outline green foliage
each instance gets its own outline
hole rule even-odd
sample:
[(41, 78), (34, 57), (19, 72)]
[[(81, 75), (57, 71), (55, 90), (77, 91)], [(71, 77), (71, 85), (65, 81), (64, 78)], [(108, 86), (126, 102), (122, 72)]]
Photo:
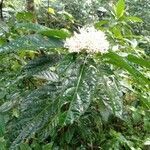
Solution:
[[(121, 68), (126, 70), (134, 76), (137, 80), (137, 81), (141, 82), (140, 81), (144, 83), (142, 84), (146, 84), (150, 85), (150, 84), (149, 80), (133, 67), (121, 57), (118, 55), (112, 52), (105, 55), (105, 57), (110, 59), (108, 61), (106, 60), (107, 62), (118, 66), (118, 67), (122, 67)], [(128, 60), (132, 61), (133, 63), (133, 61), (134, 60), (130, 59), (129, 58), (134, 58), (130, 56), (132, 55), (129, 55), (128, 59)], [(142, 60), (138, 58), (140, 65), (143, 61)]]
[(57, 40), (54, 38), (44, 38), (44, 36), (36, 34), (34, 35), (28, 35), (15, 40), (15, 41), (10, 42), (10, 43), (5, 45), (0, 48), (0, 52), (9, 53), (7, 52), (12, 52), (20, 50), (33, 50), (48, 49), (61, 48), (62, 46), (62, 42), (58, 40)]
[[(17, 13), (15, 23), (11, 19), (7, 24), (9, 29), (0, 31), (4, 40), (1, 44), (0, 51), (0, 105), (0, 149), (42, 150), (57, 149), (92, 149), (115, 150), (123, 149), (128, 150), (144, 149), (149, 143), (150, 113), (149, 115), (150, 104), (149, 99), (150, 95), (149, 90), (150, 85), (149, 74), (150, 65), (149, 60), (149, 56), (141, 49), (140, 42), (145, 39), (141, 36), (136, 35), (132, 28), (132, 23), (142, 23), (141, 19), (137, 17), (127, 15), (125, 1), (119, 0), (114, 7), (110, 9), (110, 15), (95, 23), (95, 27), (106, 32), (110, 45), (110, 51), (105, 54), (69, 53), (63, 46), (64, 40), (72, 35), (67, 29), (61, 29), (64, 24), (58, 27), (56, 21), (60, 21), (55, 12), (51, 14), (51, 18), (56, 17), (54, 29), (46, 26), (53, 26), (53, 24), (45, 26), (37, 23), (31, 23), (33, 16), (29, 13), (24, 11)], [(86, 23), (86, 19), (89, 9), (84, 12), (86, 6), (77, 7), (79, 1), (70, 2), (65, 0), (66, 9), (69, 13), (62, 11), (66, 18), (63, 23), (67, 24), (66, 28), (73, 30), (74, 17), (79, 24), (81, 19), (80, 15), (84, 14), (82, 24)], [(76, 14), (71, 14), (75, 9), (81, 10)], [(85, 2), (81, 0), (80, 5)], [(56, 9), (51, 4), (52, 9)], [(96, 9), (92, 11), (92, 13), (96, 12)], [(42, 22), (44, 18), (40, 20)]]
[(150, 69), (150, 61), (142, 58), (139, 58), (134, 55), (128, 55), (127, 59), (132, 62), (138, 64), (142, 66)]
[(122, 17), (124, 15), (125, 9), (125, 0), (119, 0), (115, 6), (114, 8), (116, 15), (118, 19)]
[(129, 13), (133, 14), (132, 15), (138, 16), (145, 22), (142, 24), (137, 25), (139, 26), (134, 26), (134, 28), (136, 32), (136, 33), (146, 35), (144, 36), (149, 36), (150, 34), (149, 26), (150, 24), (149, 17), (148, 13), (150, 8), (150, 2), (148, 0), (138, 1), (134, 0), (132, 1), (127, 1), (127, 2)]

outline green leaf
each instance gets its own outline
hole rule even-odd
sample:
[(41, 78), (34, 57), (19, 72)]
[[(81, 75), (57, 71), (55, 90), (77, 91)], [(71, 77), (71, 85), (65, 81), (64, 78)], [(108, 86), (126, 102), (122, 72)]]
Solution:
[(28, 144), (24, 143), (20, 144), (19, 148), (20, 146), (20, 150), (31, 150), (30, 146)]
[(78, 69), (80, 69), (77, 76), (76, 75), (76, 80), (72, 81), (68, 81), (71, 82), (75, 82), (73, 85), (73, 87), (67, 88), (66, 95), (64, 98), (65, 99), (69, 99), (70, 103), (64, 123), (65, 125), (68, 124), (72, 124), (75, 120), (79, 119), (81, 115), (85, 113), (85, 112), (88, 108), (90, 104), (93, 97), (94, 91), (96, 84), (96, 70), (94, 66), (90, 66), (86, 64), (84, 64), (79, 67), (78, 65)]
[(8, 111), (13, 108), (16, 104), (16, 101), (8, 101), (4, 103), (0, 106), (0, 113), (3, 113)]
[(72, 16), (73, 15), (65, 11), (62, 11), (62, 13), (66, 18), (66, 19), (70, 20), (74, 20), (74, 17)]
[(16, 23), (15, 28), (18, 29), (23, 29), (36, 32), (46, 29), (50, 29), (46, 27), (39, 24), (37, 24), (29, 22), (28, 23), (24, 22), (25, 23)]
[(31, 21), (32, 23), (32, 20), (36, 17), (30, 12), (18, 12), (16, 15), (16, 19), (19, 21)]
[[(64, 120), (66, 116), (66, 112), (62, 113), (62, 112), (58, 113), (57, 113), (51, 117), (50, 121), (45, 125), (47, 126), (44, 126), (44, 127), (38, 135), (40, 141), (44, 141), (47, 137), (52, 136), (50, 137), (55, 137), (57, 133), (58, 129), (56, 128), (59, 126), (63, 127)], [(59, 107), (58, 109), (60, 109), (60, 108), (59, 105), (60, 104), (56, 105)]]
[(100, 21), (96, 23), (95, 23), (94, 27), (95, 25), (95, 28), (102, 28), (100, 27), (109, 23), (109, 21), (107, 20), (104, 20)]
[(0, 150), (7, 150), (6, 147), (6, 139), (5, 141), (4, 137), (0, 137)]
[(133, 16), (129, 16), (125, 17), (125, 20), (129, 21), (134, 23), (135, 22), (143, 23), (143, 20), (140, 18)]
[(39, 73), (34, 75), (35, 78), (36, 76), (36, 78), (45, 80), (54, 82), (58, 82), (59, 81), (59, 77), (56, 73), (49, 70), (45, 70), (47, 71), (43, 71)]
[(142, 58), (137, 57), (133, 55), (128, 55), (127, 58), (128, 61), (138, 64), (142, 66), (150, 69), (150, 61), (148, 60), (146, 60)]
[(64, 29), (59, 30), (57, 29), (44, 29), (46, 30), (42, 30), (38, 32), (38, 33), (48, 37), (53, 37), (61, 39), (66, 39), (66, 38), (71, 36), (71, 34), (68, 30)]
[(17, 147), (19, 143), (20, 145), (21, 141), (22, 143), (24, 139), (29, 139), (32, 135), (33, 137), (33, 134), (43, 128), (44, 126), (49, 120), (55, 112), (57, 108), (56, 106), (55, 104), (56, 109), (55, 107), (54, 109), (54, 106), (52, 104), (49, 104), (49, 105), (42, 110), (42, 111), (37, 114), (35, 118), (33, 118), (30, 122), (29, 121), (23, 129), (19, 134), (15, 140), (13, 142), (11, 146), (12, 149)]
[(121, 32), (121, 28), (118, 26), (114, 27), (112, 29), (113, 35), (116, 37), (114, 38), (122, 39), (123, 37)]
[(113, 64), (127, 71), (139, 82), (145, 85), (146, 84), (148, 84), (149, 86), (150, 83), (148, 79), (140, 72), (136, 69), (127, 61), (122, 57), (117, 54), (113, 52), (110, 52), (106, 54), (102, 57), (107, 58), (106, 60), (103, 60), (111, 64)]
[(0, 114), (0, 136), (1, 138), (4, 134), (5, 130), (5, 123), (4, 116)]
[(42, 147), (42, 150), (52, 150), (53, 144), (54, 143), (49, 143), (45, 145)]
[(36, 51), (40, 49), (47, 49), (62, 48), (63, 46), (62, 40), (61, 42), (60, 40), (53, 38), (47, 38), (41, 35), (35, 34), (33, 35), (28, 35), (23, 37), (17, 38), (19, 39), (14, 40), (7, 44), (1, 47), (0, 48), (0, 53), (6, 53), (15, 52), (21, 50), (34, 50)]
[(11, 127), (11, 131), (9, 131), (10, 135), (11, 136), (12, 136), (14, 131), (20, 131), (16, 133), (15, 138), (12, 143), (10, 149), (15, 149), (21, 143), (26, 139), (29, 139), (34, 136), (34, 134), (38, 132), (43, 129), (43, 127), (49, 123), (51, 121), (53, 125), (53, 118), (55, 118), (55, 114), (57, 116), (58, 103), (58, 99), (57, 99), (60, 87), (59, 87), (57, 83), (50, 84), (46, 85), (45, 85), (31, 92), (28, 96), (23, 99), (22, 100), (20, 108), (21, 110), (21, 114), (17, 121), (14, 122), (14, 126)]
[(123, 119), (123, 114), (122, 116), (123, 110), (123, 105), (122, 94), (121, 89), (120, 89), (118, 84), (117, 83), (116, 79), (113, 77), (108, 77), (101, 72), (100, 73), (101, 78), (99, 80), (99, 85), (98, 83), (99, 89), (102, 89), (97, 93), (98, 95), (98, 99), (100, 99), (101, 103), (103, 102), (103, 105), (102, 103), (100, 109), (101, 109), (101, 113), (102, 117), (105, 121), (108, 121), (107, 118), (108, 120), (107, 116), (112, 115), (112, 114), (117, 117), (121, 119)]
[(64, 136), (65, 136), (65, 139), (68, 144), (69, 144), (72, 139), (75, 132), (75, 128), (71, 126), (70, 126), (66, 132)]
[(37, 58), (35, 58), (28, 62), (28, 64), (24, 66), (23, 71), (25, 71), (27, 75), (34, 75), (40, 73), (40, 72), (48, 70), (48, 68), (55, 66), (60, 60), (61, 56), (60, 58), (60, 55), (56, 54), (52, 54), (48, 55), (44, 55), (40, 56)]
[(71, 33), (66, 29), (53, 29), (43, 26), (39, 24), (31, 23), (17, 23), (16, 25), (16, 29), (23, 29), (31, 31), (33, 31), (40, 34), (48, 37), (52, 37), (62, 39), (64, 39), (71, 36)]
[(122, 17), (124, 15), (125, 9), (125, 0), (119, 0), (115, 6), (114, 9), (116, 16), (118, 19)]
[(6, 95), (7, 94), (6, 91), (2, 90), (4, 91), (0, 91), (0, 99), (3, 99)]

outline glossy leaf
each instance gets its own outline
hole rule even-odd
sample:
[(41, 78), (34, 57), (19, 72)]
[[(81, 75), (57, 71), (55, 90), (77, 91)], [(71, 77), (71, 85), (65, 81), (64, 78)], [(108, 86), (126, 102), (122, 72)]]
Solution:
[(150, 69), (150, 61), (142, 58), (137, 57), (134, 55), (128, 55), (127, 57), (127, 61), (128, 60), (131, 62), (138, 64), (142, 66)]
[(75, 87), (72, 89), (73, 91), (70, 98), (70, 103), (69, 108), (67, 113), (66, 118), (64, 123), (67, 124), (72, 124), (75, 120), (79, 119), (79, 118), (88, 108), (91, 102), (94, 92), (94, 91), (96, 84), (96, 68), (95, 70), (94, 66), (87, 66), (84, 64), (80, 66), (80, 71), (78, 75)]
[(62, 39), (64, 39), (71, 36), (71, 33), (66, 29), (53, 29), (43, 26), (39, 24), (29, 23), (17, 23), (15, 27), (17, 29), (22, 29), (26, 30), (33, 31), (40, 34), (48, 37), (52, 37)]
[(140, 72), (136, 69), (127, 61), (122, 57), (117, 54), (113, 52), (109, 52), (111, 53), (106, 53), (108, 54), (104, 55), (104, 58), (107, 58), (106, 61), (107, 62), (111, 64), (113, 64), (127, 71), (138, 81), (144, 84), (145, 83), (149, 85), (150, 83), (148, 79)]
[(114, 8), (115, 12), (116, 15), (118, 19), (124, 15), (125, 9), (125, 0), (118, 0), (118, 1)]
[(66, 39), (66, 38), (71, 36), (70, 32), (65, 29), (57, 30), (59, 29), (44, 29), (46, 30), (42, 30), (38, 32), (38, 33), (48, 37), (53, 37), (61, 39)]
[(128, 21), (135, 22), (143, 23), (143, 20), (140, 18), (133, 16), (128, 16), (124, 18)]
[(6, 53), (15, 52), (21, 50), (34, 50), (36, 51), (40, 49), (48, 49), (61, 48), (63, 45), (63, 43), (57, 39), (53, 38), (45, 38), (44, 36), (35, 34), (36, 35), (30, 35), (18, 38), (19, 39), (14, 40), (7, 44), (1, 47), (0, 48), (0, 53)]

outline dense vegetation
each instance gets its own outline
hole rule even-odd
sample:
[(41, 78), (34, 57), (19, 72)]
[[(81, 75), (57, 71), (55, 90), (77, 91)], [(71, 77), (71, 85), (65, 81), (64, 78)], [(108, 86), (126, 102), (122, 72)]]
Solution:
[[(87, 150), (149, 150), (150, 146), (150, 44), (150, 31), (149, 27), (150, 23), (150, 17), (148, 13), (150, 9), (150, 2), (146, 0), (119, 0), (117, 1), (97, 0), (19, 0), (1, 0), (0, 3), (0, 150)], [(88, 40), (99, 43), (94, 45), (90, 43), (86, 48), (80, 51), (81, 44), (87, 44), (84, 40)], [(93, 35), (100, 34), (102, 37), (79, 37), (83, 34), (90, 35), (91, 27)], [(66, 42), (72, 40), (71, 46), (65, 46)], [(98, 47), (101, 46), (101, 51), (97, 52)], [(105, 34), (106, 39), (102, 39), (103, 34)], [(76, 42), (80, 43), (76, 48)], [(106, 48), (109, 42), (109, 49)], [(79, 41), (76, 38), (82, 39)]]

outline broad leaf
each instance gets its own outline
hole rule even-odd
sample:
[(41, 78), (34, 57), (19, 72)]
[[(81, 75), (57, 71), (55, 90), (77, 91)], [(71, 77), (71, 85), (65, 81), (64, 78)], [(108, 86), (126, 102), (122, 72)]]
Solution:
[(105, 53), (104, 58), (108, 58), (105, 60), (103, 60), (111, 64), (113, 64), (117, 66), (122, 68), (123, 69), (127, 71), (136, 79), (137, 79), (137, 81), (143, 84), (147, 84), (149, 85), (150, 83), (148, 79), (140, 72), (136, 69), (127, 61), (122, 57), (117, 54), (113, 52), (110, 52), (106, 54)]
[(148, 60), (146, 60), (142, 58), (137, 57), (134, 55), (128, 55), (127, 57), (127, 61), (128, 60), (131, 62), (138, 64), (142, 66), (150, 69), (150, 61)]
[(16, 15), (16, 19), (19, 21), (25, 21), (23, 22), (28, 21), (32, 22), (35, 17), (31, 12), (18, 12)]
[(24, 66), (23, 71), (25, 71), (27, 75), (31, 75), (38, 74), (38, 73), (46, 70), (50, 67), (52, 67), (57, 64), (60, 60), (61, 56), (60, 58), (60, 55), (56, 54), (53, 54), (49, 55), (44, 55), (37, 57), (39, 58), (32, 59), (32, 60), (28, 62), (28, 64)]
[(8, 53), (17, 51), (22, 50), (34, 50), (36, 51), (40, 49), (47, 49), (62, 48), (63, 44), (60, 40), (53, 38), (47, 38), (41, 35), (36, 34), (34, 35), (30, 35), (18, 38), (19, 39), (14, 40), (7, 44), (1, 47), (0, 48), (0, 53)]
[[(79, 67), (80, 69), (76, 77), (75, 78), (73, 86), (68, 89), (67, 88), (66, 95), (64, 98), (69, 99), (70, 103), (65, 120), (64, 124), (72, 124), (75, 120), (79, 119), (81, 115), (85, 113), (85, 112), (88, 108), (90, 104), (93, 97), (94, 91), (96, 84), (97, 80), (96, 79), (96, 70), (94, 66), (90, 66), (86, 64), (84, 64)], [(73, 82), (73, 81), (67, 81), (69, 82)]]
[(133, 16), (128, 16), (124, 18), (128, 21), (130, 21), (134, 23), (134, 22), (138, 22), (143, 23), (143, 20), (137, 17)]
[(17, 23), (16, 25), (16, 29), (23, 29), (36, 32), (37, 33), (41, 34), (48, 37), (53, 37), (61, 39), (64, 39), (71, 36), (71, 33), (66, 29), (52, 29), (38, 24), (30, 23)]
[(39, 73), (34, 75), (35, 78), (36, 76), (36, 78), (45, 80), (50, 81), (57, 82), (59, 79), (58, 75), (55, 73), (49, 70), (45, 71), (43, 71)]
[(15, 149), (21, 143), (26, 139), (28, 139), (30, 138), (36, 133), (40, 130), (51, 120), (53, 120), (52, 117), (55, 117), (55, 113), (57, 112), (58, 101), (57, 99), (58, 95), (57, 91), (58, 89), (57, 85), (49, 84), (51, 85), (44, 86), (32, 92), (25, 98), (27, 99), (23, 99), (20, 108), (22, 113), (17, 122), (14, 119), (15, 123), (15, 126), (10, 126), (12, 130), (11, 129), (11, 134), (15, 134), (13, 132), (13, 130), (17, 130), (15, 129), (16, 127), (18, 131), (17, 136), (13, 142), (10, 148), (11, 149)]
[(25, 23), (17, 23), (15, 26), (16, 29), (23, 29), (31, 31), (37, 32), (44, 29), (48, 29), (48, 27), (43, 26), (39, 24), (31, 23), (27, 23), (23, 22)]
[(66, 38), (71, 36), (70, 32), (64, 29), (59, 30), (57, 29), (45, 29), (38, 32), (38, 33), (48, 37), (53, 37), (61, 39), (66, 39)]
[(124, 15), (125, 9), (125, 0), (119, 0), (115, 6), (114, 8), (116, 16), (118, 19)]

